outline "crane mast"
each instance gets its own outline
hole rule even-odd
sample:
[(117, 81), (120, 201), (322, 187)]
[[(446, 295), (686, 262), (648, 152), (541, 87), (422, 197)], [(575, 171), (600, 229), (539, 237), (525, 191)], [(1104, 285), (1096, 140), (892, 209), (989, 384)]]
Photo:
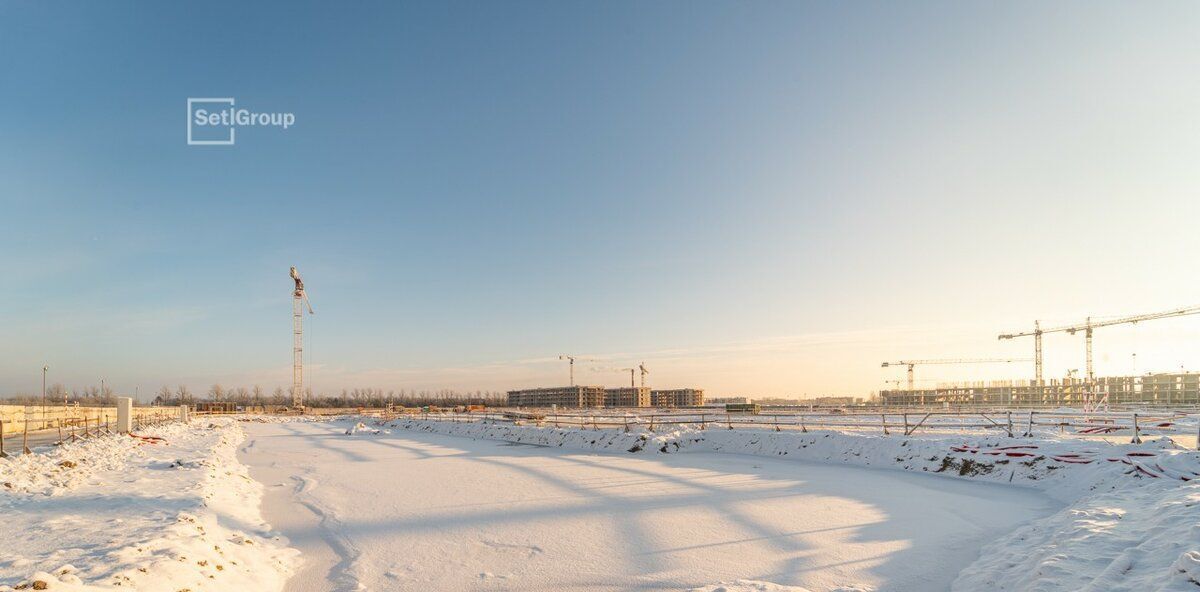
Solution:
[(290, 269), (290, 276), (294, 280), (293, 303), (294, 362), (293, 367), (292, 408), (304, 408), (304, 399), (303, 342), (303, 316), (306, 305), (310, 316), (313, 311), (307, 297), (303, 282), (297, 269), (293, 265)]
[(569, 368), (570, 386), (575, 386), (574, 377), (574, 365), (576, 361), (588, 362), (589, 361), (598, 361), (596, 360), (567, 354), (563, 354), (558, 357), (559, 360), (569, 360)]

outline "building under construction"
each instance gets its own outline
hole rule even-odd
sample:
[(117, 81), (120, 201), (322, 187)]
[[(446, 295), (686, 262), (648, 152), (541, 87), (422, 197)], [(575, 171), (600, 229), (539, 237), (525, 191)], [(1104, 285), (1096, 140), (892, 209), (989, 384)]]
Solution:
[(654, 407), (696, 407), (703, 406), (705, 401), (703, 389), (684, 388), (681, 389), (654, 390), (650, 392), (650, 404)]
[(604, 407), (649, 407), (651, 404), (651, 391), (649, 387), (617, 387), (619, 388), (605, 388)]
[(563, 408), (604, 407), (606, 396), (606, 390), (601, 386), (578, 386), (540, 388), (508, 391), (507, 396), (507, 405), (511, 407), (547, 407), (556, 406)]
[(1200, 406), (1200, 373), (1184, 372), (1096, 378), (1094, 389), (1088, 389), (1086, 380), (1082, 378), (1067, 378), (1038, 385), (1036, 381), (998, 381), (939, 386), (932, 389), (883, 390), (880, 394), (881, 404), (888, 406), (919, 407), (924, 406), (1009, 406), (1032, 407), (1078, 406), (1106, 402), (1111, 405)]
[(695, 407), (704, 405), (704, 390), (691, 388), (658, 390), (652, 390), (648, 387), (628, 387), (606, 388), (598, 386), (569, 386), (516, 390), (507, 392), (507, 405), (511, 407), (548, 407), (555, 406), (562, 408), (608, 407), (613, 408), (684, 407)]

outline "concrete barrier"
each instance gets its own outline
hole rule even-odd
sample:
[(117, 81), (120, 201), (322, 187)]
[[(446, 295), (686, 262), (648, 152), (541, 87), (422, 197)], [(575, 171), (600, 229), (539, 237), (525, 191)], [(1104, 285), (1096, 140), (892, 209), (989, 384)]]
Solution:
[(132, 398), (124, 397), (117, 398), (117, 433), (130, 433), (132, 426), (133, 411), (132, 402)]

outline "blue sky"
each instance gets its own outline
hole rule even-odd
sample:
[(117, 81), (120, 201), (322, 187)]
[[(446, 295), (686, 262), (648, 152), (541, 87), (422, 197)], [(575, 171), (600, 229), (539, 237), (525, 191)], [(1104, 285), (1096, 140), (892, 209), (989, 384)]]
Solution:
[[(865, 393), (892, 377), (877, 364), (889, 358), (1029, 354), (1022, 343), (996, 343), (995, 334), (1045, 320), (1143, 312), (1200, 302), (1193, 264), (1200, 142), (1200, 9), (1193, 4), (1037, 3), (574, 2), (278, 3), (6, 3), (0, 9), (0, 393), (36, 391), (43, 362), (53, 366), (52, 379), (78, 388), (105, 378), (119, 390), (149, 392), (164, 384), (283, 385), (290, 377), (289, 265), (304, 273), (317, 314), (309, 324), (311, 380), (321, 390), (359, 387), (499, 389), (564, 381), (558, 353), (590, 355), (615, 368), (645, 359), (658, 385), (695, 384), (717, 394)], [(1200, 368), (1194, 318), (1113, 330), (1096, 340), (1101, 373), (1128, 372), (1135, 349), (1142, 369)], [(233, 148), (185, 145), (185, 98), (235, 96), (239, 107), (296, 113), (292, 129), (242, 129)], [(1082, 343), (1066, 338), (1047, 344), (1047, 374), (1081, 366)], [(618, 384), (620, 373), (584, 370), (591, 382)], [(989, 368), (990, 376), (1025, 377), (1028, 368)]]

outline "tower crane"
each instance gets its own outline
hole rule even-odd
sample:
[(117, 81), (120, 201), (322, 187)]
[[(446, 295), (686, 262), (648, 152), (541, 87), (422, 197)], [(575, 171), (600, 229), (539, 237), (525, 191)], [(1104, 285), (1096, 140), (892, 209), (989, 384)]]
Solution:
[(309, 315), (314, 314), (301, 277), (295, 266), (290, 268), (290, 276), (294, 280), (293, 303), (294, 347), (294, 362), (293, 371), (292, 404), (294, 408), (302, 408), (304, 404), (303, 377), (303, 316), (306, 305)]
[(640, 372), (641, 376), (641, 386), (645, 388), (645, 378), (649, 371), (645, 368), (644, 362), (640, 362), (638, 368)]
[(1094, 382), (1093, 350), (1093, 330), (1102, 327), (1124, 324), (1135, 324), (1143, 321), (1200, 314), (1200, 305), (1153, 313), (1099, 320), (1088, 317), (1085, 322), (1044, 329), (1040, 325), (1037, 320), (1033, 331), (1016, 333), (1000, 334), (997, 338), (1001, 340), (1030, 336), (1035, 337), (1035, 379), (1038, 386), (1042, 385), (1043, 366), (1042, 335), (1046, 333), (1064, 332), (1073, 335), (1082, 331), (1085, 336), (1086, 364), (1086, 377), (1089, 385)]
[(1028, 359), (988, 358), (983, 358), (981, 359), (946, 359), (924, 360), (905, 360), (893, 362), (883, 362), (881, 366), (885, 368), (892, 366), (907, 366), (907, 385), (909, 391), (914, 390), (914, 366), (919, 365), (944, 364), (968, 364), (991, 363), (1009, 363), (1013, 362), (1030, 361)]
[(619, 371), (627, 371), (630, 373), (631, 383), (631, 388), (636, 389), (635, 374), (637, 369), (633, 368), (623, 368)]
[(568, 360), (570, 369), (570, 386), (574, 386), (574, 363), (577, 361), (599, 361), (593, 359), (563, 354), (558, 357), (559, 360)]

